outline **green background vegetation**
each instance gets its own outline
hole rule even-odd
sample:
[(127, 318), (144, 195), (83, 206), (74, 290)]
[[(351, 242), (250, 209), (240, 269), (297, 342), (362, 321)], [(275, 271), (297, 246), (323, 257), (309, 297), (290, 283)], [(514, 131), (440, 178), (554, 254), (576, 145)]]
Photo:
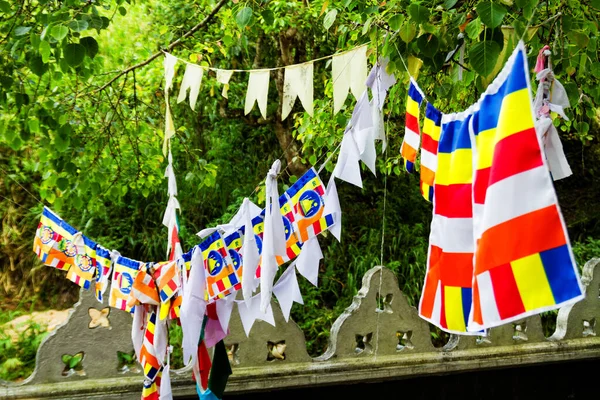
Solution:
[[(417, 176), (404, 173), (400, 156), (407, 78), (401, 59), (423, 61), (417, 80), (437, 108), (447, 112), (462, 110), (475, 101), (501, 67), (520, 37), (525, 38), (531, 66), (544, 43), (552, 47), (554, 73), (566, 88), (572, 107), (566, 111), (571, 121), (556, 121), (574, 175), (555, 184), (579, 264), (600, 253), (599, 140), (600, 68), (598, 53), (600, 1), (562, 1), (506, 0), (499, 2), (458, 1), (228, 1), (209, 24), (172, 51), (178, 57), (212, 67), (246, 69), (294, 64), (370, 42), (370, 64), (382, 55), (390, 59), (389, 69), (400, 80), (390, 93), (384, 111), (390, 148), (378, 160), (378, 177), (363, 170), (364, 190), (342, 183), (338, 185), (344, 214), (342, 243), (328, 236), (320, 239), (325, 257), (316, 289), (301, 278), (305, 306), (293, 306), (293, 317), (306, 333), (311, 355), (324, 351), (330, 326), (360, 288), (362, 275), (380, 262), (384, 194), (387, 189), (383, 263), (397, 274), (400, 286), (413, 305), (417, 303), (424, 275), (431, 208), (420, 196)], [(121, 70), (144, 60), (183, 35), (215, 7), (216, 1), (94, 1), (0, 0), (0, 213), (3, 225), (0, 240), (0, 324), (27, 310), (72, 306), (79, 290), (58, 271), (42, 266), (30, 249), (42, 206), (37, 198), (91, 238), (130, 257), (142, 260), (161, 260), (165, 257), (167, 232), (161, 223), (167, 197), (162, 147), (164, 110), (162, 57), (98, 90)], [(247, 75), (234, 73), (226, 100), (212, 73), (205, 77), (196, 111), (171, 99), (177, 133), (172, 143), (181, 207), (181, 235), (184, 249), (196, 244), (195, 232), (231, 218), (245, 195), (264, 205), (262, 182), (273, 160), (282, 156), (287, 167), (280, 182), (288, 186), (311, 165), (326, 159), (340, 142), (354, 103), (350, 95), (342, 112), (332, 116), (332, 87), (330, 62), (315, 63), (315, 117), (308, 117), (298, 104), (285, 122), (280, 119), (283, 72), (272, 72), (267, 119), (263, 119), (256, 108), (246, 117), (243, 112)], [(0, 328), (0, 379), (16, 379), (28, 376), (44, 328), (33, 324), (14, 344)], [(446, 55), (456, 47), (461, 26), (465, 27), (466, 45), (463, 80), (457, 80), (458, 56), (446, 63)], [(177, 93), (184, 68), (180, 65), (172, 93)], [(444, 336), (433, 330), (434, 340), (443, 344)], [(330, 163), (321, 178), (327, 178), (335, 163)]]

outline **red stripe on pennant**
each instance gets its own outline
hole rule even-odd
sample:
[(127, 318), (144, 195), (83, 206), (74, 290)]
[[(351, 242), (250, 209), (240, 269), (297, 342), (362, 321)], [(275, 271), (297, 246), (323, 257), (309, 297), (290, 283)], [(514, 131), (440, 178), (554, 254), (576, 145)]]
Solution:
[(449, 286), (466, 288), (470, 288), (472, 284), (473, 272), (473, 253), (446, 253), (442, 252), (440, 256), (440, 278), (444, 286)]
[(494, 268), (489, 271), (496, 301), (496, 305), (501, 319), (506, 319), (525, 312), (525, 308), (522, 302), (521, 298), (512, 269), (510, 264), (504, 264)]
[(421, 148), (433, 154), (437, 154), (438, 146), (438, 141), (434, 140), (430, 135), (423, 133), (422, 138)]
[(411, 130), (417, 134), (421, 133), (419, 132), (419, 126), (417, 117), (407, 112), (406, 115), (406, 127)]
[(472, 218), (472, 203), (471, 184), (454, 184), (452, 185), (435, 185), (435, 214), (451, 218)]
[(321, 233), (322, 229), (319, 221), (316, 222), (312, 224), (314, 230), (314, 234), (317, 235)]
[(224, 291), (226, 289), (222, 280), (218, 280), (216, 283), (217, 287), (218, 287), (219, 291), (220, 292)]
[(489, 185), (511, 176), (543, 165), (540, 147), (537, 137), (535, 128), (532, 128), (509, 136), (499, 141), (496, 145), (494, 150), (493, 165), (489, 180)]
[(420, 314), (427, 318), (432, 318), (432, 316), (435, 300), (435, 296), (440, 276), (439, 261), (443, 250), (439, 247), (432, 245), (430, 250), (429, 259), (429, 265), (424, 286), (420, 308)]
[(445, 295), (444, 284), (440, 285), (441, 297), (441, 311), (440, 322), (440, 326), (447, 329), (448, 328), (446, 319), (445, 310), (446, 310), (445, 303)]

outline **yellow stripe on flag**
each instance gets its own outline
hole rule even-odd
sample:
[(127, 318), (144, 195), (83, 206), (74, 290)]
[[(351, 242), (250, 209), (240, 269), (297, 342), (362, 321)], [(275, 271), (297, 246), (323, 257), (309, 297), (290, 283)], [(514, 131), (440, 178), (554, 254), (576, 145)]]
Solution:
[(450, 153), (438, 153), (438, 168), (436, 174), (435, 183), (440, 185), (463, 184), (472, 183), (472, 154), (471, 149), (457, 149)]
[(42, 216), (40, 220), (44, 226), (45, 225), (51, 227), (51, 229), (59, 234), (65, 238), (70, 240), (72, 239), (72, 235), (59, 225), (47, 217), (43, 215)]
[(496, 128), (492, 128), (481, 132), (476, 136), (477, 156), (477, 162), (476, 169), (483, 169), (491, 167), (493, 159), (494, 152), (496, 141)]
[(406, 112), (416, 117), (417, 116), (419, 115), (419, 104), (415, 101), (409, 96), (407, 98), (406, 108)]
[(444, 306), (447, 326), (449, 330), (464, 332), (466, 330), (464, 318), (462, 298), (462, 288), (458, 287), (444, 286)]
[(527, 311), (555, 304), (555, 300), (550, 287), (548, 281), (540, 255), (537, 253), (511, 262), (511, 266), (522, 301), (524, 306)]
[(496, 143), (504, 138), (514, 134), (534, 127), (533, 115), (530, 106), (530, 98), (529, 89), (525, 88), (509, 94), (503, 99), (500, 111), (497, 128)]

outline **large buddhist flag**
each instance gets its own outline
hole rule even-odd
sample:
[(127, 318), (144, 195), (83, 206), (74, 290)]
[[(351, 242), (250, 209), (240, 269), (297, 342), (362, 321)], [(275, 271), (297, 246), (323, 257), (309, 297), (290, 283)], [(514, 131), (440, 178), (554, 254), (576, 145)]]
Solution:
[(401, 154), (404, 159), (406, 170), (411, 173), (414, 171), (417, 154), (420, 144), (420, 131), (419, 124), (420, 106), (424, 98), (425, 97), (415, 81), (411, 77), (410, 82), (406, 106), (405, 123), (405, 134), (401, 148)]
[(431, 103), (427, 103), (422, 135), (421, 154), (420, 159), (421, 163), (420, 170), (420, 186), (421, 192), (424, 198), (429, 201), (433, 201), (435, 175), (437, 170), (438, 160), (437, 162), (438, 143), (440, 138), (442, 113), (434, 107)]
[(552, 182), (535, 128), (527, 61), (523, 43), (521, 41), (499, 75), (473, 108), (472, 139), (474, 143), (475, 165), (473, 191), (474, 229), (476, 244), (474, 282), (474, 309), (469, 326), (470, 330), (492, 327), (578, 301), (582, 296), (582, 289), (567, 233)]
[(437, 161), (438, 165), (433, 194), (433, 215), (428, 253), (427, 270), (424, 287), (419, 307), (420, 316), (446, 331), (461, 334), (465, 334), (471, 306), (472, 298), (473, 257), (474, 249), (471, 195), (472, 189), (472, 152), (469, 134), (469, 127), (472, 115), (468, 113), (443, 115), (441, 133), (437, 153)]

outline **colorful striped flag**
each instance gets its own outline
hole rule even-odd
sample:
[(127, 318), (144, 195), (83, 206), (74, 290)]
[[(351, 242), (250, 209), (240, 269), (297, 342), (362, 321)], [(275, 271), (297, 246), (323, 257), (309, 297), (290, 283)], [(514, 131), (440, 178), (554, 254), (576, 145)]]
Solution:
[(160, 300), (156, 284), (151, 271), (149, 270), (150, 264), (146, 262), (137, 273), (131, 288), (130, 297), (128, 304), (129, 307), (133, 307), (139, 304), (159, 305)]
[(40, 219), (34, 240), (33, 250), (44, 264), (58, 269), (67, 271), (75, 263), (75, 259), (78, 254), (85, 254), (83, 243), (76, 243), (74, 240), (77, 230), (69, 225), (47, 207), (44, 207), (42, 215)]
[(475, 148), (475, 165), (473, 191), (474, 231), (476, 244), (474, 282), (474, 309), (469, 329), (489, 328), (578, 301), (583, 295), (578, 273), (552, 182), (535, 128), (528, 68), (524, 45), (521, 41), (504, 68), (474, 107), (472, 138)]
[(424, 198), (432, 203), (433, 200), (435, 175), (437, 170), (438, 159), (437, 161), (438, 143), (440, 138), (442, 113), (434, 107), (431, 103), (427, 103), (426, 107), (425, 118), (423, 126), (421, 150), (420, 163), (421, 161), (420, 172), (420, 184), (421, 192)]
[(95, 291), (97, 300), (102, 303), (103, 301), (103, 296), (108, 286), (108, 278), (109, 278), (112, 266), (110, 252), (99, 244), (96, 244), (96, 268)]
[(469, 134), (470, 114), (452, 114), (443, 116), (437, 156), (438, 167), (435, 179), (433, 203), (434, 205), (428, 253), (427, 270), (424, 287), (419, 306), (419, 315), (445, 331), (465, 334), (471, 307), (474, 245), (473, 238), (473, 218), (471, 201), (472, 181), (472, 152)]
[(96, 272), (96, 243), (82, 234), (81, 237), (76, 238), (75, 241), (83, 242), (83, 248), (84, 252), (77, 254), (74, 258), (74, 262), (69, 269), (66, 278), (87, 290), (90, 289), (92, 281)]
[(154, 347), (154, 340), (157, 321), (157, 313), (155, 307), (150, 307), (147, 316), (147, 323), (143, 341), (139, 356), (140, 363), (145, 377), (144, 388), (148, 397), (158, 390), (157, 379), (162, 367), (156, 355)]
[(408, 92), (405, 119), (405, 134), (401, 148), (401, 154), (404, 159), (406, 169), (410, 174), (414, 171), (418, 150), (420, 146), (420, 130), (419, 126), (420, 106), (425, 96), (411, 76)]
[(143, 263), (121, 256), (119, 256), (113, 266), (113, 272), (109, 303), (110, 306), (116, 308), (126, 311), (133, 312), (133, 308), (127, 305), (135, 278)]

